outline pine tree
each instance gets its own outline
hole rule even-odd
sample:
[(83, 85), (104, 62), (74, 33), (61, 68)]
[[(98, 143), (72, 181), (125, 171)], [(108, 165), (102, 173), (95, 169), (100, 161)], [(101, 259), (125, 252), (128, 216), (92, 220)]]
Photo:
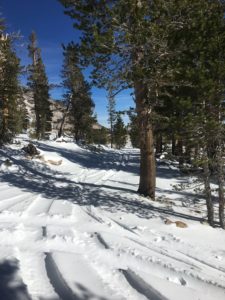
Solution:
[(114, 133), (114, 142), (117, 149), (121, 149), (122, 148), (126, 145), (127, 135), (127, 131), (123, 121), (120, 114), (117, 114), (116, 121), (114, 125), (113, 131)]
[(159, 0), (154, 3), (160, 8), (159, 23), (162, 31), (168, 35), (168, 46), (167, 50), (170, 55), (170, 59), (166, 63), (166, 69), (164, 75), (167, 84), (162, 91), (165, 105), (171, 108), (165, 110), (170, 119), (170, 124), (172, 128), (172, 134), (177, 138), (178, 156), (183, 157), (183, 146), (187, 149), (195, 148), (200, 150), (194, 162), (203, 169), (203, 179), (208, 215), (208, 220), (211, 226), (214, 224), (214, 211), (211, 192), (211, 182), (212, 170), (216, 171), (215, 175), (218, 181), (219, 188), (220, 216), (220, 224), (224, 229), (224, 206), (223, 183), (224, 181), (222, 169), (222, 150), (224, 147), (224, 119), (225, 67), (224, 45), (225, 40), (224, 31), (225, 27), (224, 14), (224, 7), (222, 1), (214, 1), (196, 0), (190, 1), (186, 0), (178, 2), (174, 0), (164, 2)]
[(19, 77), (21, 69), (20, 65), (20, 61), (17, 57), (15, 52), (13, 48), (13, 40), (12, 36), (4, 34), (3, 27), (0, 31), (0, 142), (5, 143), (10, 142), (15, 135), (19, 130), (18, 124), (19, 124), (18, 112), (19, 110), (18, 105), (20, 97), (21, 96), (20, 91)]
[[(135, 92), (136, 104), (140, 134), (140, 148), (141, 152), (139, 193), (155, 199), (155, 161), (154, 152), (153, 129), (151, 122), (151, 112), (157, 97), (155, 80), (157, 72), (152, 73), (151, 89), (145, 83), (147, 78), (145, 74), (146, 65), (146, 61), (144, 60), (147, 56), (152, 57), (150, 50), (155, 50), (159, 47), (146, 47), (149, 40), (150, 34), (149, 30), (151, 21), (151, 13), (149, 1), (118, 0), (116, 1), (89, 1), (81, 2), (73, 0), (62, 0), (60, 1), (66, 8), (66, 13), (75, 19), (75, 27), (82, 31), (81, 50), (85, 61), (94, 66), (93, 77), (95, 83), (99, 86), (106, 86), (110, 82), (116, 82), (118, 90), (128, 87), (133, 87)], [(155, 58), (153, 57), (150, 63), (155, 63)], [(152, 66), (151, 70), (155, 70)]]
[(86, 80), (85, 82), (81, 69), (79, 65), (79, 59), (77, 53), (77, 47), (72, 43), (66, 46), (63, 46), (64, 54), (64, 61), (62, 73), (63, 81), (63, 86), (66, 91), (64, 97), (66, 102), (68, 106), (68, 112), (72, 122), (74, 129), (74, 136), (76, 141), (78, 142), (81, 140), (87, 141), (89, 133), (92, 129), (92, 125), (94, 121), (93, 113), (94, 105), (91, 96), (90, 86)]
[(128, 125), (129, 130), (129, 134), (131, 141), (132, 146), (135, 148), (139, 148), (140, 146), (140, 142), (139, 131), (138, 124), (137, 115), (134, 109), (132, 108), (129, 109), (128, 114), (130, 121)]
[(37, 40), (36, 35), (33, 31), (30, 36), (30, 43), (28, 47), (29, 55), (32, 60), (32, 64), (29, 69), (30, 72), (29, 81), (28, 83), (33, 93), (33, 95), (35, 110), (36, 121), (35, 125), (36, 135), (37, 139), (42, 139), (46, 138), (46, 133), (51, 131), (51, 125), (52, 113), (50, 109), (49, 92), (49, 86), (44, 64), (41, 57), (41, 50), (37, 46)]
[(108, 90), (108, 104), (107, 108), (109, 117), (108, 116), (108, 120), (110, 127), (110, 140), (111, 148), (113, 147), (114, 137), (114, 125), (116, 120), (115, 99), (114, 95), (113, 94), (113, 90), (111, 86), (110, 86)]

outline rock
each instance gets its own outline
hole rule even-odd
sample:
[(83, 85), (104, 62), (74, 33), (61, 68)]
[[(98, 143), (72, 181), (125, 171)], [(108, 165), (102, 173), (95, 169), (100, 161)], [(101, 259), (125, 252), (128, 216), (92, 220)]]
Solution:
[(207, 220), (203, 220), (199, 222), (204, 225), (209, 225), (208, 221)]
[(163, 222), (167, 225), (170, 225), (174, 223), (174, 222), (169, 219), (167, 219)]
[(12, 166), (13, 163), (8, 159), (7, 158), (4, 162), (4, 165), (8, 167)]
[(48, 164), (56, 165), (57, 166), (62, 164), (62, 159), (57, 161), (56, 160), (46, 159), (45, 158), (43, 155), (38, 155), (36, 158), (45, 163), (50, 163)]
[(176, 227), (183, 228), (185, 228), (189, 226), (185, 223), (181, 221), (176, 221), (174, 222), (169, 219), (167, 219), (163, 222), (167, 225), (176, 224)]
[(177, 227), (182, 228), (186, 228), (189, 226), (187, 224), (181, 221), (177, 221), (173, 222), (175, 223)]
[(40, 154), (40, 150), (39, 152), (36, 147), (31, 143), (30, 142), (27, 146), (22, 148), (23, 152), (24, 150), (26, 154), (32, 157), (33, 157)]
[(48, 160), (45, 162), (52, 164), (53, 165), (57, 165), (57, 166), (62, 164), (62, 160), (56, 161), (52, 160)]

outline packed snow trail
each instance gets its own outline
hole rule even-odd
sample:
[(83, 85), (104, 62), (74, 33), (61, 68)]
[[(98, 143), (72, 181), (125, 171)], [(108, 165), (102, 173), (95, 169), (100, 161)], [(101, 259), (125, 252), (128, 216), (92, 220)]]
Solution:
[[(0, 150), (0, 240), (0, 299), (9, 300), (138, 300), (180, 300), (181, 295), (183, 300), (225, 300), (225, 232), (220, 229), (215, 229), (200, 223), (206, 216), (205, 206), (202, 198), (191, 191), (185, 192), (174, 191), (172, 185), (185, 182), (185, 177), (181, 177), (177, 168), (166, 161), (159, 161), (157, 183), (157, 203), (135, 194), (138, 184), (138, 169), (139, 151), (134, 149), (114, 150), (106, 148), (96, 152), (81, 148), (73, 143), (57, 142), (35, 143), (45, 160), (26, 158), (21, 148), (28, 142), (22, 136), (17, 144)], [(172, 221), (184, 221), (188, 228), (179, 228), (174, 224), (168, 225), (164, 224), (167, 217)], [(58, 165), (50, 164), (47, 160), (63, 162)], [(10, 160), (11, 164), (5, 164), (6, 159)]]

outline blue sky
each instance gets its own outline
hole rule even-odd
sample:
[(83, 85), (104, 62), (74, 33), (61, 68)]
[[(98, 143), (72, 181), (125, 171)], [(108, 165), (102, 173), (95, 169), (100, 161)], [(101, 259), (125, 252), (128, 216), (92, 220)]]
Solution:
[[(50, 83), (61, 83), (60, 72), (62, 64), (62, 53), (61, 44), (79, 40), (79, 32), (72, 27), (72, 21), (68, 16), (64, 15), (62, 5), (56, 0), (0, 0), (0, 11), (2, 15), (6, 20), (9, 32), (20, 32), (22, 37), (19, 42), (17, 48), (18, 54), (21, 59), (22, 65), (26, 65), (30, 63), (30, 60), (27, 54), (27, 39), (33, 29), (36, 32), (41, 50), (47, 73)], [(107, 104), (107, 95), (105, 90), (94, 88), (92, 90), (92, 95), (96, 106), (95, 110), (97, 113), (99, 122), (105, 126), (107, 123), (107, 112), (106, 108)], [(116, 97), (117, 109), (122, 110), (134, 105), (129, 91), (125, 91)], [(62, 92), (59, 88), (51, 91), (52, 98), (61, 99)]]

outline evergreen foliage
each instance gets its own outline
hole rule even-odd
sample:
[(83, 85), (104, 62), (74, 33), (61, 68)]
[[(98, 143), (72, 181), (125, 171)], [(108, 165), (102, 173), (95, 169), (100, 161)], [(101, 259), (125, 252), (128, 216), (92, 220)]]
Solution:
[(0, 142), (5, 143), (10, 142), (16, 133), (20, 132), (20, 128), (19, 124), (21, 120), (20, 116), (18, 113), (20, 110), (19, 104), (21, 103), (21, 92), (19, 80), (19, 76), (21, 69), (20, 65), (20, 61), (16, 55), (15, 51), (13, 48), (13, 36), (4, 34), (4, 28), (3, 23), (0, 27)]
[(36, 121), (35, 126), (36, 135), (37, 139), (46, 139), (46, 133), (51, 131), (51, 125), (52, 113), (50, 108), (49, 93), (49, 86), (44, 64), (41, 57), (41, 50), (37, 46), (37, 39), (36, 35), (33, 31), (29, 37), (30, 43), (28, 47), (29, 55), (32, 60), (32, 65), (29, 66), (29, 70), (30, 74), (28, 80), (29, 80), (28, 84), (32, 91), (34, 100)]
[(121, 149), (122, 148), (126, 145), (127, 135), (127, 130), (122, 119), (121, 115), (119, 114), (117, 114), (116, 121), (114, 125), (113, 131), (114, 133), (114, 142), (117, 149)]
[(134, 109), (131, 108), (128, 112), (128, 114), (130, 121), (128, 125), (129, 130), (129, 134), (131, 141), (132, 146), (135, 148), (139, 148), (140, 146), (140, 140), (139, 133), (138, 122), (137, 115)]
[(62, 72), (63, 82), (63, 86), (66, 91), (64, 95), (65, 102), (69, 103), (69, 115), (74, 128), (74, 137), (77, 142), (82, 140), (87, 141), (91, 131), (92, 131), (92, 125), (95, 120), (93, 114), (94, 104), (91, 98), (90, 86), (86, 80), (85, 82), (81, 69), (79, 65), (79, 60), (76, 46), (72, 43), (66, 46), (63, 46), (64, 63)]
[(108, 128), (101, 127), (103, 128), (99, 129), (92, 130), (91, 135), (90, 135), (88, 140), (90, 144), (91, 143), (101, 145), (107, 145), (109, 141), (109, 133), (107, 129)]

